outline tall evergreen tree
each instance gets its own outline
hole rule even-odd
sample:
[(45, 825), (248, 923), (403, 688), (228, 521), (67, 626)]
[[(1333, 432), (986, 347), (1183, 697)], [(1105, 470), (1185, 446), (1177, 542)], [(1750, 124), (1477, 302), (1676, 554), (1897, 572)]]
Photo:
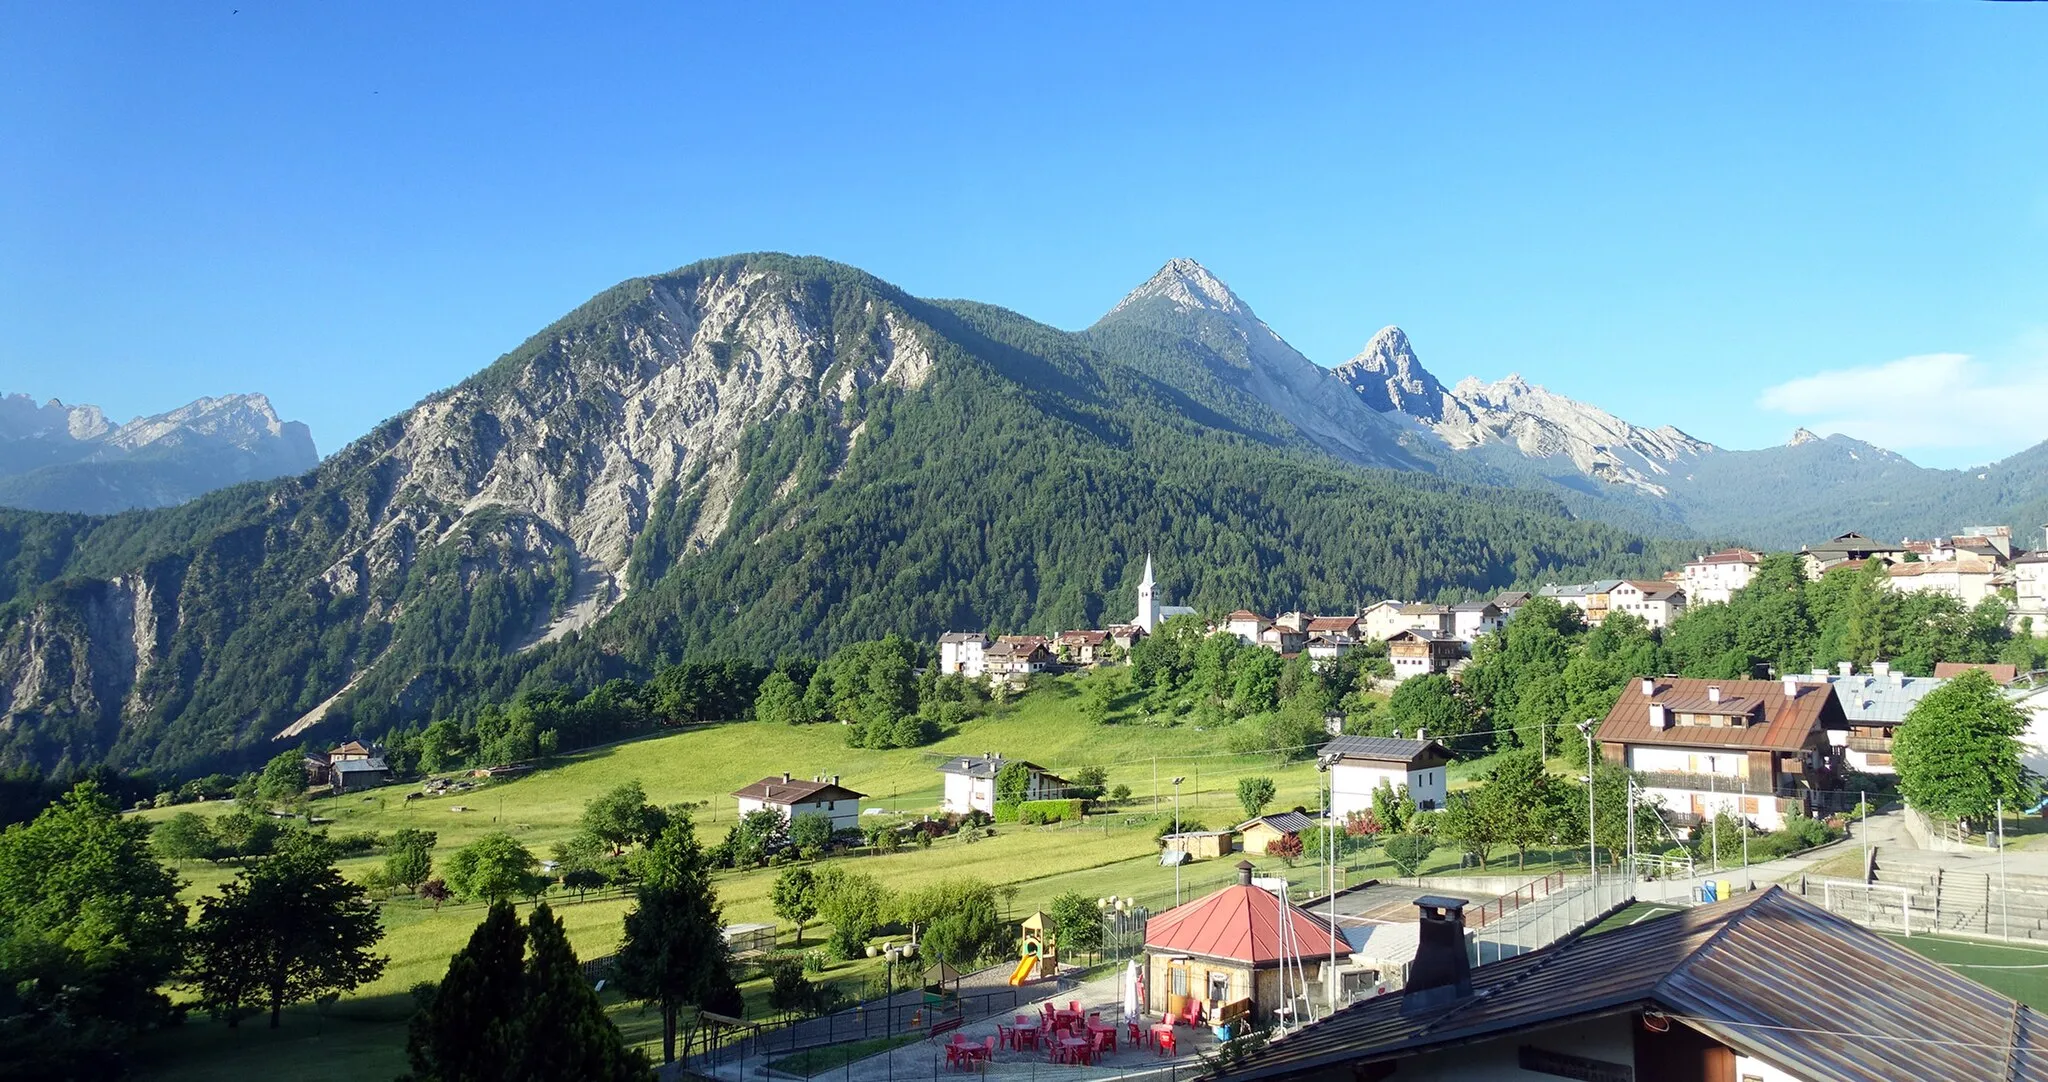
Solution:
[(452, 957), (447, 972), (429, 1002), (414, 1016), (409, 1031), (408, 1056), (416, 1082), (500, 1082), (518, 1059), (525, 1003), (523, 968), (526, 934), (510, 902), (495, 901), (465, 947)]
[(527, 931), (528, 953), (524, 977), (525, 1001), (520, 1025), (521, 1055), (511, 1077), (538, 1082), (571, 1078), (583, 1082), (633, 1082), (650, 1077), (650, 1066), (643, 1054), (627, 1046), (584, 976), (578, 959), (568, 941), (561, 922), (543, 902), (529, 915)]
[(687, 1005), (706, 1006), (732, 982), (722, 930), (722, 915), (710, 877), (710, 865), (686, 816), (676, 816), (643, 855), (635, 907), (625, 917), (625, 938), (617, 958), (619, 987), (631, 997), (658, 1004), (663, 1015), (663, 1062), (674, 1062), (679, 1009)]

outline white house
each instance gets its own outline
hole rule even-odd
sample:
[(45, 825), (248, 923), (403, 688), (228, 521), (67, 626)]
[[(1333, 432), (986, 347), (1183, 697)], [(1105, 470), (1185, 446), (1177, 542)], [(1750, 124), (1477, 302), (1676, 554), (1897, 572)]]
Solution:
[(1623, 580), (1615, 584), (1608, 592), (1608, 613), (1627, 612), (1640, 618), (1652, 629), (1661, 629), (1669, 626), (1684, 609), (1688, 598), (1680, 588), (1667, 581)]
[(1829, 740), (1840, 750), (1849, 769), (1870, 774), (1896, 774), (1892, 760), (1893, 740), (1897, 728), (1919, 701), (1946, 681), (1937, 678), (1908, 676), (1892, 669), (1888, 662), (1876, 662), (1869, 673), (1857, 674), (1852, 663), (1841, 662), (1838, 671), (1816, 670), (1812, 675), (1796, 677), (1803, 683), (1824, 683), (1833, 690), (1847, 726), (1846, 730), (1829, 730)]
[(942, 635), (939, 641), (940, 651), (939, 671), (943, 675), (956, 675), (972, 678), (980, 678), (984, 672), (984, 654), (990, 642), (986, 634), (978, 632), (950, 632)]
[(2041, 549), (2013, 558), (2006, 572), (2006, 580), (2014, 592), (2010, 627), (2016, 632), (2030, 621), (2032, 634), (2038, 637), (2048, 635), (2048, 545)]
[(1449, 607), (1437, 604), (1416, 602), (1401, 607), (1400, 612), (1407, 628), (1430, 632), (1443, 636), (1452, 636), (1454, 627), (1453, 614)]
[(1743, 588), (1753, 579), (1760, 561), (1758, 553), (1739, 548), (1731, 548), (1702, 556), (1687, 563), (1681, 571), (1680, 585), (1689, 604), (1724, 604), (1730, 601), (1734, 592)]
[[(944, 788), (941, 811), (960, 814), (976, 811), (993, 814), (996, 797), (996, 777), (1010, 761), (991, 752), (978, 756), (967, 756), (950, 760), (937, 768), (944, 776)], [(1056, 799), (1066, 791), (1066, 780), (1033, 763), (1022, 762), (1030, 773), (1026, 800)]]
[(1236, 637), (1245, 645), (1258, 645), (1262, 632), (1272, 625), (1271, 621), (1262, 615), (1246, 610), (1237, 610), (1226, 617), (1224, 630)]
[(1781, 681), (1645, 678), (1629, 683), (1600, 727), (1598, 737), (1606, 760), (1640, 773), (1645, 795), (1682, 820), (1693, 821), (1723, 813), (1744, 817), (1766, 829), (1780, 829), (1788, 817), (1809, 814), (1817, 807), (1821, 794), (1839, 789), (1838, 758), (1828, 733), (1849, 728), (1833, 690), (1788, 677)]
[(1410, 628), (1396, 633), (1387, 640), (1388, 653), (1395, 681), (1402, 682), (1417, 676), (1448, 672), (1464, 656), (1463, 644), (1454, 637), (1432, 631)]
[(1358, 615), (1359, 633), (1362, 641), (1382, 641), (1410, 626), (1401, 613), (1404, 603), (1397, 600), (1383, 600), (1362, 608)]
[(865, 795), (842, 786), (838, 775), (802, 780), (785, 773), (777, 777), (764, 778), (734, 793), (741, 817), (758, 810), (775, 810), (788, 822), (801, 815), (813, 813), (823, 814), (831, 820), (834, 830), (856, 828), (860, 812), (860, 803)]
[(1517, 610), (1530, 599), (1531, 593), (1524, 591), (1503, 591), (1492, 599), (1495, 606), (1500, 610), (1503, 622), (1512, 618)]
[(1996, 562), (1988, 558), (1975, 556), (1961, 556), (1952, 560), (1920, 561), (1895, 564), (1886, 569), (1889, 584), (1894, 590), (1902, 592), (1927, 591), (1945, 593), (1957, 598), (1966, 607), (1973, 607), (1995, 592), (1994, 578), (2000, 573)]
[(1490, 601), (1468, 601), (1459, 603), (1451, 607), (1454, 636), (1468, 644), (1476, 642), (1481, 636), (1499, 629), (1504, 622), (1504, 617), (1498, 606)]
[(1383, 782), (1398, 790), (1404, 785), (1418, 809), (1431, 810), (1445, 806), (1448, 790), (1447, 768), (1453, 756), (1435, 740), (1355, 736), (1338, 736), (1325, 743), (1320, 755), (1331, 764), (1331, 812), (1339, 821), (1352, 812), (1372, 808), (1372, 792)]

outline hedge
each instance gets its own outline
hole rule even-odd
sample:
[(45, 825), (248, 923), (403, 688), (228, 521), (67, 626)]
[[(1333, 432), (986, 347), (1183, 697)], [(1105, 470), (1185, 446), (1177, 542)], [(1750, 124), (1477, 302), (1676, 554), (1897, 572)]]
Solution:
[(1031, 801), (1020, 803), (1016, 809), (1017, 822), (1027, 825), (1044, 824), (1081, 819), (1085, 802), (1077, 797), (1068, 799)]

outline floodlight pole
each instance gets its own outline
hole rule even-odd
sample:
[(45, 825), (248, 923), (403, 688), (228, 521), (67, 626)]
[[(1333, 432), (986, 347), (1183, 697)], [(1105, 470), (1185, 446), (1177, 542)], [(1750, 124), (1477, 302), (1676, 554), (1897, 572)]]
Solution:
[(1180, 788), (1185, 778), (1180, 775), (1172, 779), (1175, 802), (1175, 833), (1184, 856), (1175, 862), (1176, 896), (1176, 906), (1181, 905), (1181, 867), (1188, 855), (1186, 838), (1181, 837)]
[(1598, 877), (1595, 826), (1596, 786), (1592, 728), (1593, 719), (1588, 718), (1577, 726), (1585, 737), (1587, 756), (1588, 816), (1588, 840), (1589, 882), (1597, 883)]

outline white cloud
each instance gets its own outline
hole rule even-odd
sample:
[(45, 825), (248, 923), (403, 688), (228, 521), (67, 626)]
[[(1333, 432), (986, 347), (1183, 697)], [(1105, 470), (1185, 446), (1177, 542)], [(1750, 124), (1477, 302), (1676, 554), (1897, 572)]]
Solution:
[(1765, 389), (1757, 400), (1760, 408), (1798, 418), (1800, 424), (1827, 434), (1841, 433), (1896, 451), (1946, 451), (1952, 454), (1933, 456), (1956, 461), (1958, 452), (1980, 452), (1985, 460), (2012, 453), (2048, 438), (2048, 363), (2011, 366), (2000, 372), (1965, 354), (1943, 353), (1907, 357), (1882, 364), (1820, 372)]

